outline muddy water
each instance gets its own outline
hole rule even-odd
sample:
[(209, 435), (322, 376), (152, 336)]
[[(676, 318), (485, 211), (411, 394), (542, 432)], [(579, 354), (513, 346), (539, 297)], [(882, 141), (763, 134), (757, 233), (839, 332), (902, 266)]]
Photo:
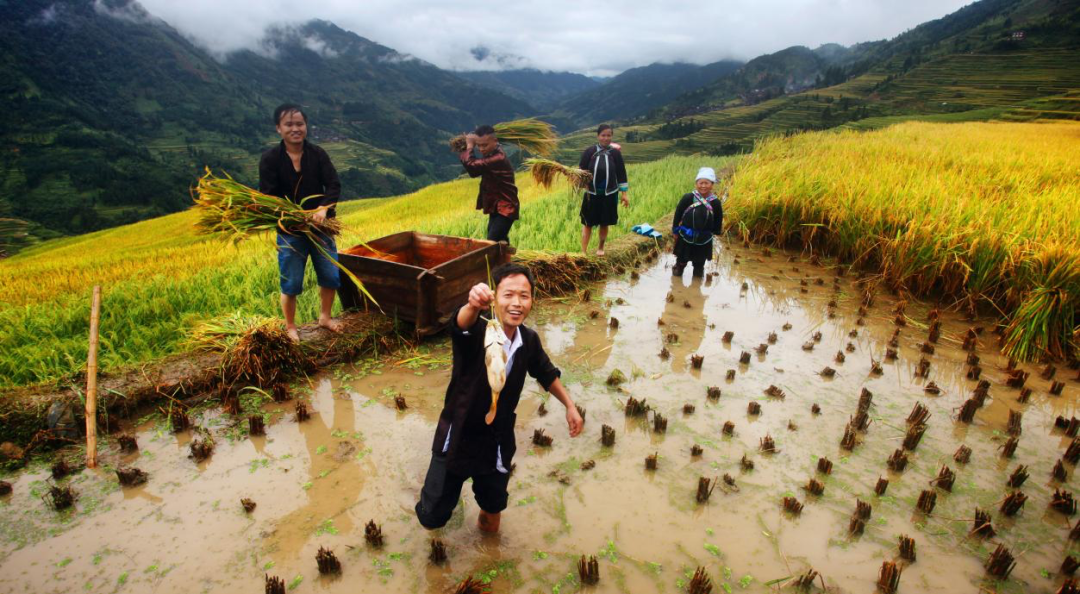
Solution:
[[(707, 280), (671, 279), (667, 256), (636, 279), (625, 278), (592, 288), (592, 301), (569, 299), (539, 303), (532, 317), (576, 402), (587, 409), (585, 432), (570, 440), (561, 406), (552, 399), (545, 417), (537, 413), (543, 394), (530, 379), (518, 410), (519, 450), (501, 535), (483, 538), (475, 528), (477, 508), (469, 489), (449, 525), (435, 534), (449, 544), (449, 563), (438, 568), (427, 563), (429, 537), (412, 517), (448, 375), (449, 349), (445, 339), (414, 353), (335, 369), (296, 387), (313, 412), (309, 422), (295, 423), (292, 404), (266, 405), (267, 437), (248, 438), (213, 410), (198, 418), (218, 439), (214, 456), (200, 465), (186, 458), (191, 434), (171, 435), (155, 420), (138, 427), (139, 454), (104, 454), (105, 468), (69, 479), (81, 495), (72, 512), (52, 513), (37, 498), (47, 486), (45, 468), (13, 476), (14, 494), (1, 500), (0, 592), (260, 592), (264, 574), (279, 575), (298, 592), (443, 592), (467, 574), (486, 578), (496, 592), (577, 591), (575, 559), (584, 553), (600, 556), (600, 592), (679, 592), (695, 567), (705, 566), (717, 591), (769, 591), (771, 582), (815, 568), (833, 592), (872, 592), (882, 560), (897, 560), (897, 535), (907, 534), (916, 540), (918, 562), (904, 565), (900, 592), (1053, 591), (1062, 582), (1057, 570), (1066, 554), (1077, 554), (1067, 539), (1069, 519), (1047, 507), (1054, 488), (1072, 489), (1073, 467), (1064, 486), (1051, 481), (1050, 469), (1070, 440), (1052, 427), (1055, 416), (1076, 414), (1076, 371), (1061, 369), (1066, 394), (1054, 398), (1034, 367), (1028, 385), (1035, 390), (1028, 404), (1017, 403), (1017, 390), (1004, 387), (1004, 360), (995, 354), (989, 327), (978, 348), (991, 395), (970, 426), (952, 419), (977, 382), (966, 380), (962, 335), (971, 324), (948, 312), (927, 379), (915, 378), (929, 305), (910, 303), (896, 361), (882, 361), (883, 374), (871, 375), (871, 359), (881, 360), (893, 329), (895, 298), (881, 293), (859, 326), (860, 294), (846, 277), (835, 290), (829, 269), (731, 245), (710, 267)], [(884, 461), (902, 442), (908, 414), (917, 401), (930, 409), (929, 428), (902, 474), (889, 472)], [(838, 444), (863, 386), (873, 392), (872, 423), (852, 453)], [(1008, 476), (1018, 464), (1028, 465), (1027, 506), (1012, 519), (996, 511)], [(951, 493), (940, 490), (931, 515), (916, 512), (914, 503), (944, 463), (958, 475)], [(1008, 582), (987, 580), (981, 563), (1000, 541), (1019, 558)], [(650, 420), (625, 417), (621, 404), (632, 394), (669, 419), (666, 434), (654, 433)], [(1023, 435), (1013, 460), (999, 457), (1010, 410), (1023, 411)], [(120, 490), (108, 467), (133, 463), (151, 474), (147, 486)], [(344, 566), (340, 578), (320, 578), (313, 558), (320, 545), (334, 550)], [(968, 536), (976, 506), (990, 511), (998, 536), (989, 541)], [(727, 473), (737, 485), (717, 487), (706, 505), (694, 502), (698, 479)], [(864, 534), (852, 538), (846, 530), (857, 498), (874, 506)], [(386, 545), (379, 551), (364, 544), (364, 525), (373, 518), (382, 528)], [(535, 448), (528, 438), (539, 427), (555, 438), (552, 448)], [(787, 494), (806, 504), (799, 517), (783, 512), (779, 502)], [(606, 449), (598, 442), (602, 423), (616, 429), (616, 445)], [(951, 455), (962, 443), (974, 450), (969, 465), (955, 464)], [(802, 489), (811, 476), (821, 479), (826, 489), (819, 498)], [(604, 380), (616, 368), (630, 379), (618, 390)], [(835, 463), (829, 477), (814, 472), (821, 455)], [(772, 331), (779, 337), (764, 355), (753, 351)], [(758, 445), (766, 435), (775, 439), (776, 453), (761, 453)], [(878, 477), (891, 481), (884, 497), (873, 495)], [(258, 502), (250, 516), (239, 505), (243, 496)], [(644, 458), (658, 453), (658, 470), (645, 470)], [(783, 400), (764, 395), (771, 384), (786, 392)], [(928, 380), (943, 388), (937, 397), (923, 393)], [(810, 352), (802, 349), (816, 331), (823, 335)], [(715, 403), (705, 397), (709, 385), (723, 392)], [(751, 472), (740, 469), (743, 454), (756, 464)], [(749, 401), (760, 403), (761, 415), (747, 415)], [(736, 425), (733, 437), (721, 435), (726, 420)], [(396, 395), (405, 396), (409, 409), (395, 410)], [(689, 363), (693, 354), (705, 356), (700, 371)], [(833, 379), (818, 374), (826, 365), (837, 370)], [(844, 364), (833, 360), (850, 342)], [(742, 351), (752, 353), (748, 364), (738, 363)]]

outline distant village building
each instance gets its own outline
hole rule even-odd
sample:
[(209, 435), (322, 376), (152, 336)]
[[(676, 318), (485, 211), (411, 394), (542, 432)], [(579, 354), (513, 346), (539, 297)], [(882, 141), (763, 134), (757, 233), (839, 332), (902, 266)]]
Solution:
[(1025, 37), (1025, 31), (1013, 31), (1011, 35), (1011, 41), (1023, 41)]

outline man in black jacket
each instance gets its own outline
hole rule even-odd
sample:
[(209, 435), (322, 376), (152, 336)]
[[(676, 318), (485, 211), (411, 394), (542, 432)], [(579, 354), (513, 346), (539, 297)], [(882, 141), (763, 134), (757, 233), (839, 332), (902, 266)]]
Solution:
[[(434, 529), (444, 526), (457, 505), (464, 480), (472, 477), (474, 494), (481, 510), (478, 525), (482, 531), (493, 533), (499, 530), (500, 512), (507, 506), (509, 473), (516, 448), (514, 432), (515, 412), (527, 373), (536, 379), (564, 405), (570, 436), (575, 438), (582, 430), (583, 420), (559, 378), (560, 372), (547, 357), (537, 333), (522, 324), (531, 310), (534, 284), (531, 273), (526, 267), (516, 264), (505, 264), (492, 271), (495, 292), (482, 282), (471, 289), (467, 303), (458, 310), (451, 328), (453, 351), (452, 374), (432, 445), (432, 458), (415, 511), (419, 521), (425, 528)], [(503, 346), (507, 359), (505, 384), (498, 398), (495, 419), (490, 425), (484, 421), (493, 400), (485, 365), (485, 333), (488, 321), (479, 314), (493, 303), (507, 339)]]
[[(341, 186), (337, 172), (325, 150), (307, 141), (307, 119), (300, 106), (292, 104), (283, 104), (276, 109), (273, 116), (277, 131), (282, 139), (280, 143), (262, 154), (259, 167), (259, 190), (263, 193), (288, 199), (308, 210), (317, 209), (313, 216), (316, 223), (335, 216), (335, 207), (339, 199)], [(303, 279), (306, 262), (310, 256), (320, 290), (320, 308), (319, 325), (333, 331), (341, 331), (341, 323), (332, 319), (331, 312), (336, 291), (340, 284), (338, 268), (329, 258), (337, 259), (336, 244), (331, 236), (318, 233), (320, 246), (315, 246), (306, 236), (287, 234), (278, 229), (277, 238), (279, 271), (281, 295), (280, 299), (288, 335), (295, 341), (299, 340), (295, 322), (296, 300), (303, 288)]]

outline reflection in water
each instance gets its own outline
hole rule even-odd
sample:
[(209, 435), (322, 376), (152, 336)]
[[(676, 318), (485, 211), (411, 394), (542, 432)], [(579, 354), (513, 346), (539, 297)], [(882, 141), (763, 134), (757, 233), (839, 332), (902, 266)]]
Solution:
[(682, 277), (672, 276), (670, 290), (671, 299), (666, 303), (662, 317), (664, 324), (661, 328), (665, 337), (672, 332), (678, 336), (677, 342), (670, 343), (665, 339), (671, 354), (671, 370), (677, 373), (685, 371), (689, 366), (690, 357), (698, 352), (706, 331), (706, 320), (704, 314), (706, 297), (702, 289), (703, 277), (691, 277), (689, 284), (685, 285)]

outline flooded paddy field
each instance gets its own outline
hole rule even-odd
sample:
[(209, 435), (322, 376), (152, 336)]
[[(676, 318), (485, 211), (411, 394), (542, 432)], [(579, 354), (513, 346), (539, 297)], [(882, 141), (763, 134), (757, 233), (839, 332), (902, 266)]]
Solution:
[[(483, 536), (475, 527), (478, 508), (468, 487), (448, 527), (431, 533), (418, 526), (412, 511), (429, 461), (432, 437), (449, 375), (450, 347), (445, 337), (410, 353), (338, 367), (294, 386), (289, 403), (261, 403), (253, 392), (244, 401), (265, 415), (265, 436), (247, 436), (247, 424), (211, 408), (192, 415), (196, 429), (173, 434), (159, 415), (131, 428), (140, 449), (124, 455), (110, 441), (99, 468), (54, 481), (47, 466), (8, 476), (14, 492), (0, 498), (0, 592), (262, 592), (265, 574), (282, 577), (290, 592), (446, 592), (467, 575), (489, 582), (494, 592), (682, 592), (697, 566), (704, 567), (716, 592), (794, 590), (793, 579), (812, 569), (820, 574), (813, 588), (837, 592), (873, 592), (884, 560), (900, 567), (899, 592), (1055, 592), (1063, 581), (1062, 561), (1080, 553), (1069, 536), (1074, 517), (1049, 506), (1056, 490), (1073, 491), (1075, 466), (1067, 460), (1052, 474), (1074, 438), (1054, 421), (1076, 415), (1076, 371), (1062, 366), (1051, 379), (1040, 377), (1046, 366), (1022, 365), (1030, 393), (1006, 385), (1008, 362), (998, 354), (991, 321), (968, 321), (943, 306), (939, 340), (927, 344), (933, 304), (911, 302), (898, 314), (898, 298), (880, 290), (867, 308), (854, 277), (785, 253), (726, 245), (703, 279), (670, 277), (670, 255), (641, 271), (568, 297), (538, 302), (528, 323), (538, 331), (587, 421), (581, 437), (569, 439), (562, 407), (529, 379), (517, 412), (518, 454), (499, 536)], [(56, 513), (40, 499), (53, 484), (71, 484), (79, 494), (72, 509)], [(1006, 581), (990, 577), (983, 565), (1000, 543), (1017, 562)], [(338, 576), (320, 577), (315, 558), (321, 546), (333, 551), (343, 567)], [(150, 475), (142, 486), (120, 488), (113, 469), (135, 465)], [(581, 554), (597, 556), (600, 581), (581, 586), (576, 566)], [(190, 442), (210, 435), (215, 441), (214, 453), (201, 463), (189, 458)], [(969, 379), (969, 352), (961, 347), (974, 326), (980, 379)], [(1014, 516), (1000, 510), (1004, 497), (1017, 490), (1028, 499)], [(447, 561), (439, 566), (428, 561), (431, 537), (446, 542)], [(372, 520), (382, 529), (382, 548), (365, 542), (365, 527)], [(913, 538), (916, 561), (900, 559), (899, 536)], [(983, 379), (989, 384), (981, 406), (963, 410)], [(926, 427), (920, 438), (909, 436), (915, 406)], [(625, 413), (630, 397), (651, 409), (640, 417)], [(555, 439), (549, 448), (531, 445), (537, 428)], [(1007, 485), (1019, 465), (1030, 475), (1017, 489)], [(712, 480), (707, 502), (696, 501), (701, 477)], [(296, 421), (296, 401), (305, 402), (311, 419)], [(600, 443), (604, 424), (615, 432), (612, 447)], [(803, 506), (798, 514), (784, 509), (785, 497)], [(606, 381), (618, 369), (626, 381), (614, 387)], [(954, 459), (961, 445), (971, 449), (966, 463)], [(1054, 381), (1065, 382), (1061, 396), (1050, 393)], [(249, 513), (240, 504), (245, 497), (256, 503)], [(856, 517), (857, 500), (871, 506)]]

